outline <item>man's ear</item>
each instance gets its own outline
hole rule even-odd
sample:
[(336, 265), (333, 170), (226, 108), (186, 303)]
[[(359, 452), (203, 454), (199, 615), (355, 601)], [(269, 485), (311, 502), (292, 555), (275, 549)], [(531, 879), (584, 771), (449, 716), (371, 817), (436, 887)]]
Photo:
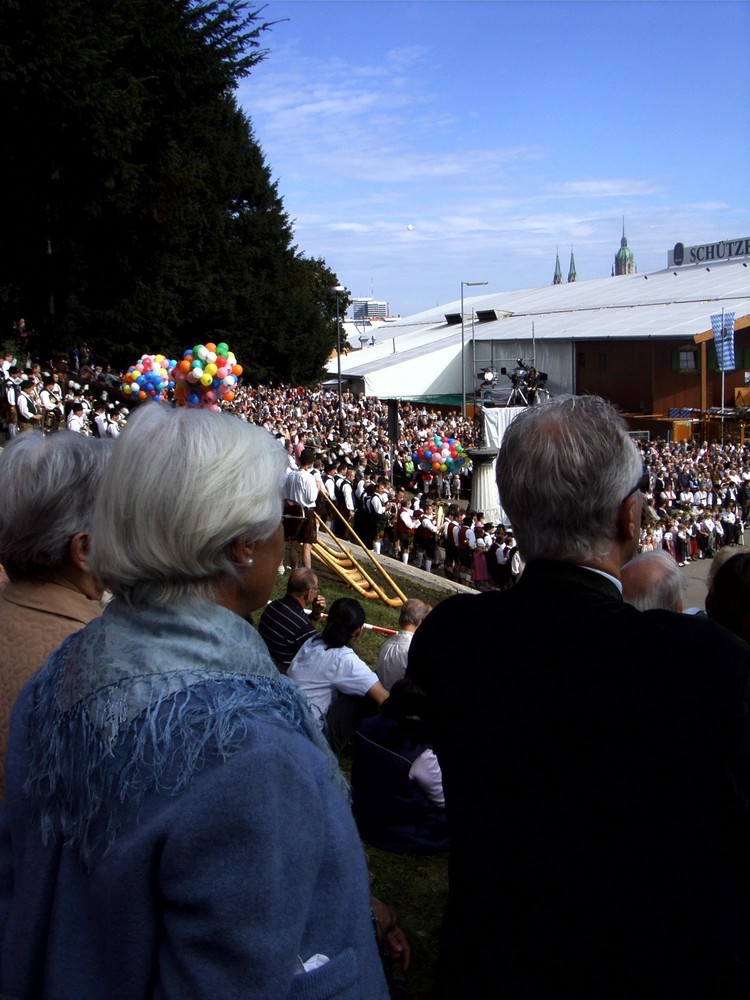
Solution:
[(90, 537), (88, 532), (78, 532), (71, 537), (69, 544), (69, 555), (72, 562), (77, 569), (86, 572), (89, 570), (88, 563), (90, 544)]
[(617, 522), (618, 536), (621, 541), (628, 542), (636, 541), (640, 537), (641, 523), (641, 513), (642, 507), (635, 493), (622, 502), (618, 511)]

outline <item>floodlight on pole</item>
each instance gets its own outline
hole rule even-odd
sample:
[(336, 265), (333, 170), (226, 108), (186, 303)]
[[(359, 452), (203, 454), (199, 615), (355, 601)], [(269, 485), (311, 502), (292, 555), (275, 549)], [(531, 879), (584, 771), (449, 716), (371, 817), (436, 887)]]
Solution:
[(488, 281), (461, 281), (461, 386), (462, 408), (462, 417), (466, 417), (465, 369), (465, 330), (464, 307), (464, 287), (481, 286), (487, 285)]
[(344, 421), (343, 416), (342, 384), (341, 363), (341, 335), (340, 312), (340, 295), (346, 292), (346, 288), (340, 284), (332, 287), (331, 291), (335, 293), (336, 297), (336, 320), (337, 342), (337, 372), (338, 394), (339, 432), (343, 436)]

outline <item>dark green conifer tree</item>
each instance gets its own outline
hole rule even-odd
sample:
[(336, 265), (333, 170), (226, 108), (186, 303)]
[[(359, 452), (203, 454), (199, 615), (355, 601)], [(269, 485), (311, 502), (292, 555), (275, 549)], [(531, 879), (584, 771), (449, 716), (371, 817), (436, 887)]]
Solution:
[(259, 40), (268, 26), (257, 9), (235, 0), (0, 0), (0, 112), (5, 140), (0, 150), (0, 188), (4, 214), (0, 237), (0, 321), (4, 340), (22, 315), (38, 335), (31, 348), (45, 357), (86, 341), (100, 357), (125, 365), (145, 351), (172, 352), (200, 341), (227, 340), (252, 377), (314, 381), (335, 340), (334, 300), (320, 282), (338, 283), (321, 261), (306, 260), (296, 252), (290, 222), (247, 118), (235, 103), (234, 87), (265, 54)]

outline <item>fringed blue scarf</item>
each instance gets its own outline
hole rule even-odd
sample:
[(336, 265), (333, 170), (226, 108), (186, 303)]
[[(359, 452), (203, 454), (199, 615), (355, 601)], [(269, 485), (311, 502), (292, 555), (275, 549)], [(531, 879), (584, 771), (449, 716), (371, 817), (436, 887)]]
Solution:
[(174, 796), (187, 787), (208, 756), (226, 760), (239, 750), (253, 721), (261, 720), (304, 735), (326, 755), (333, 780), (346, 792), (346, 785), (337, 763), (294, 682), (278, 673), (261, 638), (245, 620), (216, 604), (204, 603), (134, 611), (116, 601), (100, 617), (65, 642), (35, 677), (33, 701), (29, 716), (30, 769), (24, 789), (39, 816), (45, 844), (58, 837), (77, 849), (82, 863), (87, 867), (112, 844), (125, 820), (137, 816), (146, 794), (154, 790)]

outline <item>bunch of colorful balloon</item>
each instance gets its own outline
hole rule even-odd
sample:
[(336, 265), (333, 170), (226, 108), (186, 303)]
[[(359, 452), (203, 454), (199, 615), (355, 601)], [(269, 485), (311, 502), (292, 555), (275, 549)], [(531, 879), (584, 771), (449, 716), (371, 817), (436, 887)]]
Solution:
[(123, 392), (133, 400), (145, 400), (155, 398), (165, 398), (167, 390), (174, 387), (173, 374), (176, 364), (176, 360), (169, 360), (163, 354), (151, 355), (144, 354), (136, 364), (130, 367), (123, 377)]
[(429, 481), (435, 475), (457, 473), (466, 462), (466, 458), (463, 447), (454, 437), (445, 438), (436, 433), (433, 438), (418, 445), (412, 456), (414, 462), (421, 472), (424, 479)]
[(243, 370), (226, 343), (198, 345), (185, 352), (183, 360), (178, 363), (174, 371), (175, 389), (175, 398), (178, 404), (218, 410), (220, 401), (231, 402), (234, 398), (235, 388)]

